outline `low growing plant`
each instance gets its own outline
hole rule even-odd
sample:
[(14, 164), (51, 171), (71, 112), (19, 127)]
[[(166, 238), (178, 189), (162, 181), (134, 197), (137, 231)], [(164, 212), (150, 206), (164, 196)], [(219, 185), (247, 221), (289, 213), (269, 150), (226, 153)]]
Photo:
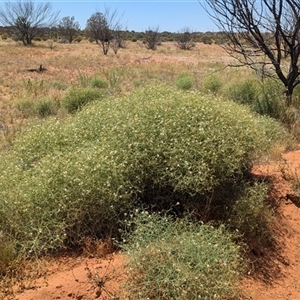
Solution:
[(155, 214), (149, 214), (142, 212), (136, 219), (132, 220), (135, 230), (129, 235), (124, 235), (125, 242), (123, 246), (130, 259), (127, 266), (128, 272), (127, 289), (131, 299), (184, 299), (188, 300), (195, 299), (230, 299), (237, 295), (237, 288), (239, 281), (239, 275), (243, 268), (241, 248), (233, 242), (234, 235), (230, 234), (223, 225), (218, 228), (207, 225), (192, 223), (187, 219), (177, 220)]
[(58, 110), (57, 104), (53, 101), (49, 99), (40, 99), (35, 103), (34, 110), (36, 115), (42, 118), (44, 118), (52, 115), (56, 115), (56, 114)]
[(102, 79), (96, 77), (92, 79), (91, 82), (91, 86), (94, 88), (107, 88), (108, 86), (108, 82)]
[(272, 245), (274, 235), (272, 231), (272, 224), (274, 220), (274, 214), (271, 207), (266, 203), (268, 187), (265, 183), (256, 183), (253, 185), (246, 183), (244, 188), (226, 214), (226, 222), (232, 230), (236, 230), (243, 234), (245, 240), (250, 244), (254, 242), (259, 245)]
[(86, 104), (99, 99), (103, 99), (105, 95), (104, 91), (99, 91), (99, 89), (87, 88), (71, 88), (62, 100), (62, 106), (70, 113), (74, 113), (81, 109)]
[(223, 84), (220, 78), (216, 75), (211, 75), (207, 77), (203, 80), (202, 89), (206, 92), (212, 93), (215, 94), (220, 91), (220, 90), (223, 85)]
[(194, 81), (194, 80), (191, 75), (185, 74), (180, 74), (176, 79), (176, 84), (177, 88), (184, 90), (189, 90), (193, 87)]
[(253, 108), (256, 104), (256, 102), (259, 96), (259, 87), (257, 82), (253, 80), (248, 80), (244, 82), (238, 82), (232, 83), (223, 88), (223, 94), (225, 97), (238, 103), (244, 104), (248, 105)]

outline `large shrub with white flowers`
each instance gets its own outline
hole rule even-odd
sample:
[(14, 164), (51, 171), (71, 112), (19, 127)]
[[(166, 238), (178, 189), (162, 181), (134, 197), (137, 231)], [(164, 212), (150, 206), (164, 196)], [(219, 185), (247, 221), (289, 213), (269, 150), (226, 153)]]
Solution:
[(19, 137), (11, 148), (1, 153), (0, 180), (0, 232), (5, 239), (15, 242), (17, 250), (30, 255), (59, 250), (67, 245), (77, 245), (88, 236), (100, 237), (117, 236), (125, 217), (131, 210), (141, 206), (157, 211), (176, 209), (177, 214), (187, 211), (196, 211), (200, 217), (207, 217), (216, 205), (228, 205), (228, 190), (237, 187), (255, 158), (263, 153), (286, 134), (284, 129), (273, 120), (255, 115), (248, 108), (235, 103), (190, 91), (184, 91), (162, 85), (145, 87), (131, 94), (115, 99), (106, 99), (86, 106), (80, 113), (63, 120), (51, 120), (39, 125), (31, 126)]

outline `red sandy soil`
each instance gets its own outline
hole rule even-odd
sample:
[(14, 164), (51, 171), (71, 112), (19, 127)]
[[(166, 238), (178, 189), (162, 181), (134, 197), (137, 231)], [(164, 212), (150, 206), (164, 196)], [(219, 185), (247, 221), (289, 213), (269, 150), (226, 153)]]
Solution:
[[(287, 178), (300, 171), (300, 149), (283, 154), (281, 163), (274, 163), (258, 166), (253, 169), (253, 174), (266, 176), (272, 186), (273, 196), (278, 206), (277, 210), (278, 220), (276, 224), (277, 240), (279, 246), (277, 250), (265, 249), (255, 249), (253, 268), (248, 272), (241, 285), (244, 295), (243, 299), (252, 300), (300, 300), (300, 286), (299, 282), (300, 268), (300, 216), (299, 212), (300, 200)], [(42, 277), (23, 285), (23, 291), (15, 291), (14, 296), (9, 296), (4, 300), (36, 300), (69, 299), (84, 300), (99, 299), (122, 300), (127, 299), (123, 292), (121, 287), (126, 278), (126, 273), (124, 269), (125, 261), (125, 256), (119, 253), (108, 255), (104, 258), (97, 258), (91, 255), (71, 256), (65, 256), (48, 261), (47, 270)]]
[(300, 287), (299, 283), (300, 265), (300, 258), (299, 254), (300, 248), (300, 215), (299, 211), (300, 203), (300, 198), (294, 190), (290, 178), (300, 173), (300, 150), (297, 150), (283, 154), (281, 163), (270, 164), (256, 167), (253, 171), (254, 174), (268, 176), (273, 187), (273, 194), (274, 198), (278, 204), (278, 223), (276, 227), (278, 249), (274, 251), (259, 249), (255, 256), (257, 260), (254, 265), (254, 269), (244, 281), (243, 286), (244, 291), (247, 296), (246, 299), (257, 300), (296, 300), (300, 299)]

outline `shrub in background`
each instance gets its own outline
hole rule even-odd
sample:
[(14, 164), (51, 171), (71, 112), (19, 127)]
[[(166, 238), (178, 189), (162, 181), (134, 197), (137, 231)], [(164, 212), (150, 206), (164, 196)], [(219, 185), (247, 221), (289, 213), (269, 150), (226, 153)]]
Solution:
[(223, 85), (222, 80), (216, 75), (211, 75), (207, 77), (206, 77), (203, 82), (202, 89), (206, 92), (212, 93), (214, 94), (218, 93), (221, 88)]
[(258, 88), (259, 90), (258, 82), (253, 80), (248, 80), (244, 82), (235, 82), (227, 85), (223, 88), (222, 93), (225, 97), (238, 103), (243, 104), (249, 105), (251, 108), (255, 107), (259, 96), (258, 92), (259, 92)]
[(177, 88), (184, 90), (188, 90), (192, 88), (194, 84), (194, 80), (192, 76), (187, 74), (180, 74), (176, 79), (176, 84)]
[(102, 79), (98, 78), (93, 78), (91, 81), (91, 86), (94, 88), (107, 88), (108, 86), (108, 82)]
[(40, 117), (43, 118), (53, 115), (56, 115), (58, 110), (57, 103), (49, 99), (41, 99), (35, 103), (34, 108), (35, 114)]
[(81, 109), (86, 104), (99, 99), (103, 99), (105, 95), (104, 91), (99, 91), (99, 89), (87, 88), (71, 88), (67, 93), (62, 100), (62, 106), (70, 113), (74, 113)]
[(2, 33), (1, 38), (2, 36), (2, 40), (6, 40), (10, 37), (9, 36), (7, 33)]
[(285, 105), (283, 97), (282, 88), (278, 81), (270, 79), (266, 79), (261, 85), (259, 90), (259, 94), (257, 100), (254, 104), (253, 110), (257, 112), (262, 115), (267, 115), (277, 120), (282, 120), (284, 115)]

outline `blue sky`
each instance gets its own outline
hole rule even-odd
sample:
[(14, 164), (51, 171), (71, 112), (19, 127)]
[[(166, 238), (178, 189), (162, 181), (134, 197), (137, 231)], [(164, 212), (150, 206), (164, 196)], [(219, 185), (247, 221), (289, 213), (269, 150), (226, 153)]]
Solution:
[(76, 21), (80, 23), (82, 29), (84, 29), (88, 18), (96, 11), (104, 12), (106, 6), (112, 11), (117, 10), (120, 17), (122, 14), (122, 22), (125, 23), (128, 30), (140, 31), (144, 31), (150, 28), (154, 28), (159, 27), (159, 31), (164, 31), (177, 32), (185, 27), (189, 27), (193, 31), (200, 31), (204, 32), (209, 31), (218, 31), (216, 27), (207, 15), (197, 0), (175, 1), (166, 0), (162, 1), (156, 0), (141, 1), (137, 0), (127, 1), (123, 0), (89, 1), (70, 1), (68, 0), (62, 1), (55, 0), (51, 2), (55, 10), (60, 10), (60, 18), (68, 16), (74, 16)]

